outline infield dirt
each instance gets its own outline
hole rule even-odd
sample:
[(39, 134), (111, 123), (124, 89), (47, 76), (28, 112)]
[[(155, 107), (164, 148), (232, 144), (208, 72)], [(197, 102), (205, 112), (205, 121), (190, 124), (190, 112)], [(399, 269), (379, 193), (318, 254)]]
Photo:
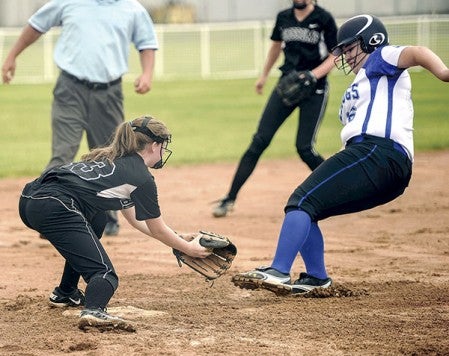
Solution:
[[(211, 216), (212, 201), (222, 197), (229, 185), (236, 164), (203, 165), (192, 167), (166, 167), (160, 171), (153, 171), (159, 188), (160, 202), (165, 221), (177, 231), (188, 232), (203, 229), (229, 236), (239, 249), (231, 270), (212, 285), (186, 267), (179, 268), (170, 248), (133, 230), (121, 217), (122, 227), (119, 236), (102, 239), (120, 277), (120, 285), (110, 304), (110, 310), (133, 321), (138, 329), (133, 333), (114, 331), (100, 333), (96, 330), (82, 331), (78, 330), (76, 310), (67, 312), (47, 306), (48, 295), (59, 281), (63, 260), (51, 245), (21, 223), (16, 209), (21, 189), (30, 178), (0, 180), (0, 189), (3, 210), (0, 225), (0, 355), (42, 356), (70, 354), (77, 355), (416, 355), (449, 355), (449, 151), (417, 154), (411, 183), (405, 194), (393, 202), (361, 213), (327, 219), (320, 224), (325, 238), (326, 261), (329, 273), (335, 283), (330, 290), (307, 297), (278, 297), (268, 291), (249, 291), (236, 288), (230, 281), (232, 275), (271, 262), (283, 216), (283, 206), (291, 192), (309, 173), (306, 167), (296, 159), (269, 161), (262, 159), (254, 174), (244, 187), (230, 217), (216, 219)], [(304, 268), (298, 259), (292, 270), (295, 276)]]

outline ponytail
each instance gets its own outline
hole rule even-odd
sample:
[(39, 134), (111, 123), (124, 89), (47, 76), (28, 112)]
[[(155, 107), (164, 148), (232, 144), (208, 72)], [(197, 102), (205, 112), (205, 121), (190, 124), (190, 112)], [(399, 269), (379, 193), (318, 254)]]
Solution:
[[(110, 145), (93, 149), (88, 153), (82, 156), (81, 159), (87, 161), (100, 161), (105, 160), (112, 161), (117, 158), (133, 154), (144, 149), (146, 144), (155, 142), (160, 138), (164, 141), (169, 141), (171, 136), (166, 126), (161, 122), (149, 116), (145, 116), (136, 119), (130, 122), (124, 122), (117, 127), (112, 141)], [(137, 127), (142, 127), (142, 122), (146, 122), (144, 127), (152, 134), (144, 134), (141, 130), (135, 131)]]

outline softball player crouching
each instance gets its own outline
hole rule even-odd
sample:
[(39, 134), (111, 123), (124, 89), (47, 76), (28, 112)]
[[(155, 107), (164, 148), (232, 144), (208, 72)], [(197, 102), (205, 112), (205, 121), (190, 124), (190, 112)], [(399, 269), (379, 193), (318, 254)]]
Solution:
[[(211, 254), (209, 250), (199, 244), (198, 238), (189, 242), (180, 238), (163, 220), (158, 203), (156, 183), (148, 168), (162, 168), (172, 152), (166, 147), (171, 140), (171, 135), (163, 123), (151, 117), (142, 117), (129, 122), (122, 123), (117, 129), (111, 146), (95, 149), (82, 157), (82, 161), (56, 167), (45, 172), (37, 179), (27, 184), (21, 195), (19, 205), (19, 213), (24, 224), (44, 235), (66, 260), (60, 284), (54, 290), (49, 297), (51, 305), (61, 307), (84, 307), (80, 314), (79, 327), (115, 328), (134, 331), (132, 323), (107, 313), (106, 308), (118, 285), (118, 277), (110, 260), (100, 241), (106, 224), (106, 210), (121, 210), (130, 225), (145, 234), (153, 237), (170, 247), (174, 248), (194, 257), (204, 258)], [(87, 284), (85, 294), (77, 288), (81, 275)]]

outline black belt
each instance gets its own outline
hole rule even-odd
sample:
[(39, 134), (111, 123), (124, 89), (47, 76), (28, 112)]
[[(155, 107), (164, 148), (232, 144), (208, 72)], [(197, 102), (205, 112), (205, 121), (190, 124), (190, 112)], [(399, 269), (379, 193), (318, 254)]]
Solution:
[(397, 151), (409, 158), (408, 154), (404, 147), (400, 144), (391, 139), (378, 137), (370, 135), (359, 135), (351, 138), (347, 141), (348, 145), (356, 143), (358, 143), (366, 141), (371, 141), (374, 143), (378, 142), (379, 143), (383, 142), (383, 143), (387, 142)]
[(122, 78), (117, 79), (107, 83), (93, 82), (87, 81), (89, 80), (80, 79), (73, 75), (65, 71), (61, 71), (61, 74), (75, 82), (84, 85), (88, 88), (92, 90), (103, 90), (107, 89), (112, 86), (121, 83)]

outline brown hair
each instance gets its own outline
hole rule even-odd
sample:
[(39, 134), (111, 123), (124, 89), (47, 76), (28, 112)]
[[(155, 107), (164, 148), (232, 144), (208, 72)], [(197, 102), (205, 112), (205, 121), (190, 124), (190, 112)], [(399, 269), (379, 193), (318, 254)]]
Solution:
[[(117, 127), (112, 141), (110, 145), (103, 147), (96, 148), (81, 157), (82, 160), (89, 161), (94, 161), (107, 160), (112, 161), (117, 158), (129, 155), (143, 150), (146, 144), (155, 142), (160, 139), (163, 141), (170, 141), (171, 135), (164, 123), (150, 116), (142, 116), (130, 122), (124, 122)], [(142, 133), (142, 130), (136, 131), (134, 130), (145, 128), (150, 131), (150, 135)], [(145, 121), (146, 125), (142, 126)]]

